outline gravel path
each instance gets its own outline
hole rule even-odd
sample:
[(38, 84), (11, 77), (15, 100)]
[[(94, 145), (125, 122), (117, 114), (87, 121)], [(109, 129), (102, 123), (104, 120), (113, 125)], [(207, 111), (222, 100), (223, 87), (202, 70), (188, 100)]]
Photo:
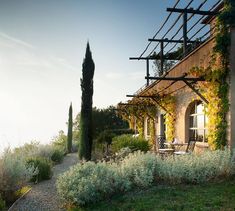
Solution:
[(16, 211), (61, 211), (66, 210), (62, 208), (58, 195), (57, 197), (55, 182), (58, 175), (64, 172), (70, 168), (72, 166), (78, 162), (78, 160), (77, 153), (72, 153), (64, 157), (63, 163), (54, 166), (53, 169), (53, 177), (49, 180), (44, 181), (39, 183), (40, 184), (33, 185), (32, 190), (15, 205), (11, 210)]

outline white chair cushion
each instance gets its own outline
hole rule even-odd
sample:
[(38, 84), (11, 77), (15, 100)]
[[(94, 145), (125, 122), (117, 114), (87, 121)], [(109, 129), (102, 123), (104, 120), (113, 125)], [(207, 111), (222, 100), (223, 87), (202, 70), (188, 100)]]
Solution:
[(190, 154), (184, 151), (178, 151), (173, 153), (177, 155), (181, 155)]

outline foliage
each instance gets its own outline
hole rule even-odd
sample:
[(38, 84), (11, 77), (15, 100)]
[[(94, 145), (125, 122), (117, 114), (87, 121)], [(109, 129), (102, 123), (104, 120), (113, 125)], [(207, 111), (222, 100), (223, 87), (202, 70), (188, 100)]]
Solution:
[(136, 116), (136, 124), (139, 136), (142, 138), (144, 138), (144, 116), (143, 116), (139, 115), (141, 116)]
[[(144, 133), (144, 125), (146, 118), (149, 122), (148, 129), (150, 129), (150, 144), (154, 151), (156, 151), (156, 141), (155, 143), (156, 130), (155, 126), (157, 113), (158, 109), (158, 105), (154, 103), (156, 101), (150, 98), (141, 99), (141, 101), (135, 98), (133, 98), (131, 102), (134, 105), (127, 106), (120, 103), (118, 105), (119, 114), (122, 118), (127, 120), (132, 130), (136, 130), (137, 128), (139, 136), (143, 138), (145, 134)], [(134, 126), (136, 123), (136, 129)]]
[(119, 151), (120, 149), (128, 147), (129, 148), (132, 150), (138, 150), (146, 152), (150, 149), (148, 141), (147, 142), (144, 138), (138, 137), (133, 137), (132, 135), (128, 135), (124, 134), (124, 135), (114, 137), (113, 140), (112, 146), (112, 150), (115, 152)]
[(226, 150), (209, 151), (204, 153), (200, 155), (192, 154), (185, 156), (181, 156), (169, 157), (163, 160), (159, 158), (157, 164), (156, 170), (158, 179), (166, 182), (167, 183), (175, 184), (182, 183), (189, 183), (193, 184), (198, 183), (203, 183), (214, 180), (214, 179), (223, 178), (223, 179), (227, 178), (235, 173), (235, 164), (232, 157), (230, 150), (226, 148)]
[(77, 141), (75, 142), (73, 142), (72, 145), (72, 151), (74, 152), (78, 152), (79, 142)]
[(127, 183), (128, 183), (129, 188), (142, 187), (147, 187), (151, 185), (153, 183), (156, 172), (155, 173), (156, 167), (156, 162), (157, 158), (156, 158), (155, 154), (149, 153), (144, 154), (143, 152), (137, 151), (127, 156), (121, 161), (119, 165), (119, 169), (123, 178), (125, 178)]
[(62, 149), (64, 152), (64, 154), (67, 150), (66, 144), (67, 142), (67, 136), (65, 135), (63, 130), (60, 130), (58, 135), (54, 137), (52, 141), (52, 145), (53, 145), (57, 148)]
[(87, 43), (86, 53), (84, 61), (83, 60), (82, 77), (81, 81), (82, 97), (81, 109), (80, 118), (80, 139), (79, 154), (79, 158), (82, 159), (89, 160), (91, 159), (92, 143), (93, 136), (92, 131), (92, 108), (93, 86), (93, 79), (95, 66), (93, 61), (92, 56), (90, 49), (89, 43)]
[(52, 175), (52, 172), (51, 167), (52, 169), (51, 161), (47, 159), (40, 157), (36, 157), (38, 158), (31, 158), (27, 159), (27, 163), (26, 164), (27, 168), (36, 168), (38, 170), (37, 174), (36, 174), (31, 177), (31, 181), (34, 182), (41, 182), (39, 181), (50, 179)]
[(52, 155), (51, 156), (51, 160), (56, 163), (61, 163), (63, 160), (64, 156), (64, 152), (63, 151), (59, 149), (55, 149)]
[(176, 185), (172, 186), (162, 185), (153, 186), (147, 190), (134, 191), (114, 197), (112, 200), (104, 201), (95, 204), (91, 204), (86, 207), (77, 207), (68, 211), (101, 211), (105, 210), (114, 211), (145, 210), (228, 210), (234, 210), (235, 204), (235, 179), (220, 182), (212, 183), (208, 183), (200, 185)]
[(80, 114), (81, 113), (77, 114), (74, 120), (73, 129), (73, 142), (78, 143), (80, 138), (80, 132), (79, 134), (80, 128), (80, 124), (79, 126), (80, 122)]
[(157, 76), (161, 76), (166, 72), (172, 67), (173, 67), (176, 62), (173, 60), (164, 60), (163, 63), (163, 71), (161, 71), (161, 62), (158, 58), (158, 60), (154, 60), (153, 64), (154, 64), (153, 68), (154, 72), (154, 75)]
[(70, 154), (72, 150), (72, 146), (73, 132), (73, 122), (72, 111), (73, 113), (72, 108), (72, 104), (71, 102), (69, 109), (69, 113), (68, 126), (67, 141), (67, 150)]
[(207, 113), (209, 121), (208, 124), (208, 143), (212, 149), (220, 149), (226, 146), (227, 140), (227, 136), (226, 132), (227, 124), (226, 115), (229, 109), (229, 101), (228, 96), (229, 86), (227, 80), (229, 72), (229, 58), (230, 34), (230, 26), (234, 24), (234, 16), (235, 6), (233, 1), (228, 0), (224, 1), (224, 6), (223, 10), (219, 15), (217, 19), (216, 28), (215, 45), (211, 57), (211, 62), (208, 68), (203, 68), (195, 67), (190, 71), (196, 76), (205, 76), (207, 83), (202, 84), (201, 88), (204, 95), (209, 102), (207, 109)]
[(128, 128), (124, 129), (115, 129), (105, 130), (111, 133), (115, 134), (115, 136), (126, 134), (134, 134), (134, 130), (130, 129), (126, 129)]
[(167, 140), (172, 141), (174, 139), (175, 135), (175, 122), (176, 118), (175, 97), (169, 95), (161, 97), (159, 103), (166, 109), (166, 113), (164, 117), (165, 118), (166, 130), (165, 135)]
[(206, 153), (198, 156), (191, 154), (191, 155), (175, 157), (169, 157), (164, 160), (154, 154), (139, 152), (135, 152), (116, 162), (106, 162), (100, 163), (87, 162), (74, 166), (68, 171), (61, 175), (57, 181), (57, 186), (58, 192), (61, 197), (66, 203), (78, 205), (83, 205), (95, 202), (109, 198), (115, 194), (120, 193), (138, 188), (148, 187), (154, 184), (158, 184), (164, 182), (167, 184), (183, 184), (187, 183), (194, 184), (206, 183), (221, 179), (226, 179), (235, 174), (235, 164), (230, 150), (227, 149), (223, 151), (209, 151)]
[(128, 123), (120, 118), (117, 114), (114, 107), (112, 106), (107, 107), (109, 108), (99, 109), (95, 107), (92, 109), (93, 123), (93, 130), (94, 138), (97, 138), (101, 132), (102, 132), (105, 130), (111, 130), (113, 131), (119, 129), (127, 129), (128, 127)]
[(132, 150), (128, 147), (124, 147), (126, 148), (122, 148), (117, 152), (115, 153), (112, 159), (114, 161), (118, 163), (121, 161), (131, 153), (132, 153)]
[(57, 183), (57, 187), (58, 193), (64, 202), (69, 203), (74, 203), (80, 205), (96, 202), (105, 198), (109, 198), (113, 194), (119, 190), (121, 190), (121, 186), (122, 182), (121, 179), (115, 170), (115, 166), (111, 165), (107, 165), (106, 163), (98, 163), (96, 164), (92, 162), (86, 162), (86, 163), (73, 166), (70, 170), (59, 176)]
[[(137, 104), (132, 106), (126, 106), (121, 104), (123, 103), (119, 103), (117, 107), (119, 116), (123, 119), (129, 122), (129, 126), (132, 130), (136, 130), (137, 129), (140, 136), (143, 137), (144, 137), (144, 120), (145, 114), (142, 112), (145, 111), (145, 107), (141, 105), (136, 105), (139, 103), (135, 103)], [(136, 124), (136, 128), (134, 128), (135, 126)]]
[(22, 154), (18, 153), (14, 153), (8, 149), (4, 151), (4, 152), (0, 158), (0, 192), (2, 196), (6, 201), (10, 201), (14, 200), (14, 192), (24, 186), (29, 179), (34, 175), (38, 172), (37, 171), (34, 167), (27, 168), (25, 165), (25, 158), (23, 152)]
[(36, 152), (34, 151), (38, 151), (36, 149), (38, 148), (39, 142), (35, 141), (31, 141), (30, 143), (26, 143), (22, 146), (21, 147), (17, 147), (14, 149), (14, 153), (19, 154), (29, 155), (31, 154)]
[(29, 186), (25, 186), (23, 187), (15, 192), (15, 193), (17, 197), (18, 198), (22, 196), (27, 193), (27, 192), (31, 190), (31, 187)]
[(33, 156), (37, 157), (41, 157), (46, 159), (50, 159), (54, 151), (54, 147), (52, 145), (46, 144), (48, 145), (39, 145), (37, 149), (37, 153), (36, 151), (35, 154)]
[(113, 137), (115, 136), (115, 134), (110, 132), (106, 130), (102, 132), (101, 132), (97, 139), (97, 141), (99, 144), (103, 144), (106, 145), (106, 152), (108, 153), (109, 146), (111, 145)]
[(55, 144), (55, 142), (54, 141), (53, 145), (49, 144), (45, 145), (39, 144), (39, 142), (30, 142), (32, 143), (27, 143), (22, 146), (15, 149), (14, 152), (15, 153), (21, 155), (23, 155), (27, 160), (27, 158), (38, 157), (44, 158), (48, 160), (52, 160), (54, 162), (60, 162), (63, 160), (64, 152), (63, 148), (59, 145)]
[(5, 208), (5, 202), (2, 198), (0, 193), (0, 210), (4, 210)]

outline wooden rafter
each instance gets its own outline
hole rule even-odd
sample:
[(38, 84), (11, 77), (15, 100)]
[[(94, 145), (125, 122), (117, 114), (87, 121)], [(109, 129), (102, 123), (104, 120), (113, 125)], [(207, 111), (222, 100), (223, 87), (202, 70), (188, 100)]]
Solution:
[(154, 96), (150, 95), (152, 96), (148, 96), (136, 95), (126, 95), (126, 97), (130, 97), (143, 98), (150, 98), (153, 102), (154, 100), (154, 104), (155, 103), (166, 112), (170, 114), (171, 115), (169, 111), (163, 106), (161, 105), (158, 99), (159, 99), (159, 96), (155, 96), (157, 95)]
[[(162, 42), (177, 43), (183, 43), (183, 40), (177, 40), (169, 39), (165, 38), (167, 39), (148, 39), (148, 41), (155, 42)], [(191, 43), (196, 43), (199, 41), (191, 41), (189, 40), (186, 42)]]
[[(147, 77), (151, 80), (161, 80), (176, 81), (192, 81), (196, 82), (200, 81), (204, 81), (206, 80), (202, 77), (195, 78), (191, 77), (187, 77), (187, 79), (185, 76), (182, 76), (178, 77)], [(148, 78), (146, 77), (145, 77), (146, 79)]]
[(207, 99), (201, 94), (199, 90), (195, 88), (192, 84), (187, 81), (184, 81), (184, 83), (196, 93), (207, 105), (209, 103)]
[(213, 16), (218, 15), (218, 12), (214, 11), (210, 11), (196, 10), (191, 8), (187, 9), (175, 8), (167, 8), (167, 11), (170, 12), (186, 13), (188, 13), (200, 15)]
[[(182, 81), (192, 90), (207, 104), (209, 103), (205, 97), (201, 94), (199, 90), (194, 87), (192, 83), (193, 83), (201, 81), (205, 81), (206, 80), (202, 77), (194, 78), (186, 77), (186, 75), (182, 75), (184, 76), (176, 77), (149, 77), (149, 79), (154, 80), (152, 79), (159, 80), (164, 80), (176, 82), (178, 81)], [(175, 83), (171, 83), (167, 88), (170, 88), (168, 87), (172, 85)], [(161, 91), (163, 91), (162, 89)]]

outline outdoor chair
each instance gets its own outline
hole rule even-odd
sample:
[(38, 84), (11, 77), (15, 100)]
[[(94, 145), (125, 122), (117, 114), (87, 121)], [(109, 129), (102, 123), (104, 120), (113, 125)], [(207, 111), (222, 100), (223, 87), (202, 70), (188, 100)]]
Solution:
[(164, 149), (165, 147), (164, 142), (165, 144), (166, 139), (164, 135), (158, 135), (157, 138), (157, 143), (158, 149)]
[(189, 140), (185, 151), (177, 151), (173, 153), (176, 155), (182, 155), (191, 154), (193, 152), (196, 142), (195, 138), (190, 138)]
[(165, 136), (160, 135), (160, 137), (159, 135), (157, 139), (158, 143), (158, 151), (160, 155), (166, 155), (171, 154), (175, 151), (173, 150), (175, 149), (166, 147), (165, 143), (166, 141)]

